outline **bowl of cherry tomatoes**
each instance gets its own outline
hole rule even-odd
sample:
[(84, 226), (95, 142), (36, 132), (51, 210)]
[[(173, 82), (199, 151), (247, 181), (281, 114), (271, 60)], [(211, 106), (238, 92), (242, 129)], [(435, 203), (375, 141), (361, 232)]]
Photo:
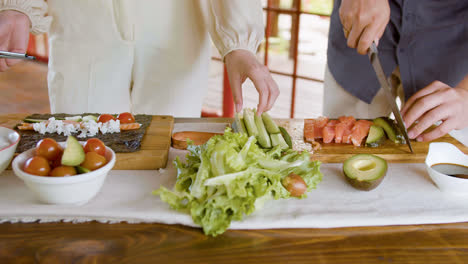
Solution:
[(43, 139), (36, 143), (36, 147), (19, 154), (12, 162), (12, 167), (14, 172), (36, 196), (40, 202), (51, 204), (66, 204), (81, 205), (86, 203), (96, 196), (100, 190), (108, 173), (112, 169), (115, 164), (116, 159), (115, 152), (104, 144), (102, 141), (96, 138), (92, 138), (82, 142), (77, 141), (73, 136), (69, 136), (66, 142), (56, 142), (54, 139), (48, 138)]

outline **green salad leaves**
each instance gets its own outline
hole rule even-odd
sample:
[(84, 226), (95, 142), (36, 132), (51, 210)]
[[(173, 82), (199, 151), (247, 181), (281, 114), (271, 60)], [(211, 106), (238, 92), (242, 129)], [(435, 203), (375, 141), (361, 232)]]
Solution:
[(254, 136), (248, 137), (246, 133), (233, 133), (228, 127), (224, 134), (212, 137), (206, 144), (199, 146), (189, 145), (189, 152), (185, 164), (177, 157), (174, 162), (177, 172), (177, 181), (172, 191), (164, 187), (154, 191), (154, 195), (159, 195), (162, 200), (166, 202), (174, 209), (191, 214), (194, 222), (202, 227), (205, 234), (215, 236), (224, 232), (233, 220), (240, 220), (262, 206), (265, 201), (271, 199), (290, 198), (290, 194), (282, 185), (281, 180), (291, 173), (299, 174), (307, 184), (307, 191), (313, 190), (321, 180), (320, 161), (311, 161), (310, 155), (306, 150), (301, 153), (289, 149), (284, 152), (279, 145), (270, 149), (264, 149), (260, 148)]

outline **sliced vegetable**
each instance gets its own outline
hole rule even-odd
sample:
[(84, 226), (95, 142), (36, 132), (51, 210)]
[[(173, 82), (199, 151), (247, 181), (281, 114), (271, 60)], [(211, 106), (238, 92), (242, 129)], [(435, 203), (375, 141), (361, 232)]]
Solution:
[(398, 143), (405, 144), (406, 142), (403, 135), (395, 124), (393, 120), (392, 120), (387, 117), (380, 117), (373, 120), (374, 124), (382, 127), (385, 131), (389, 139), (395, 143)]
[(61, 164), (67, 166), (75, 166), (79, 165), (84, 161), (85, 157), (85, 153), (82, 146), (75, 137), (71, 136), (68, 136), (66, 143), (66, 147), (63, 153)]
[(101, 114), (98, 118), (98, 122), (105, 123), (111, 120), (116, 120), (116, 119), (113, 115), (107, 114)]
[(98, 117), (91, 115), (86, 115), (88, 116), (84, 116), (82, 119), (82, 121), (86, 122), (89, 121), (93, 121), (98, 122)]
[(91, 170), (88, 169), (81, 166), (75, 166), (75, 168), (78, 174), (82, 174), (90, 172)]
[(254, 115), (255, 115), (252, 109), (244, 109), (243, 113), (244, 121), (245, 126), (249, 136), (253, 136), (257, 137), (258, 135), (258, 130), (255, 122)]
[(372, 147), (377, 147), (379, 146), (384, 142), (386, 138), (384, 130), (381, 126), (373, 125), (370, 128), (366, 141), (366, 145)]
[(233, 127), (236, 127), (235, 132), (242, 133), (247, 133), (246, 127), (245, 127), (242, 114), (240, 113), (236, 113), (235, 115), (234, 124), (233, 122)]
[(135, 118), (134, 117), (131, 113), (127, 112), (126, 112), (119, 114), (117, 117), (118, 120), (120, 120), (120, 123), (123, 124), (133, 123), (135, 122)]
[(271, 134), (275, 134), (280, 133), (280, 131), (278, 127), (271, 117), (267, 112), (263, 112), (261, 116), (262, 116), (263, 122), (267, 131)]
[(82, 121), (82, 117), (80, 116), (71, 116), (69, 117), (65, 117), (65, 120), (75, 121), (76, 122), (80, 122)]
[(33, 119), (30, 118), (22, 120), (26, 123), (38, 123), (43, 122), (48, 120), (40, 119)]
[(282, 184), (291, 195), (291, 196), (296, 197), (301, 197), (307, 190), (307, 186), (304, 180), (298, 175), (294, 173), (292, 173), (282, 179)]
[(260, 145), (264, 148), (271, 148), (271, 140), (269, 135), (264, 125), (262, 118), (256, 114), (254, 114), (254, 119), (257, 127), (258, 133), (258, 134), (257, 138)]
[(273, 146), (277, 146), (279, 145), (281, 149), (286, 149), (290, 148), (289, 146), (284, 139), (281, 133), (276, 133), (278, 134), (270, 134), (270, 136), (272, 143)]
[(280, 126), (279, 129), (285, 141), (289, 147), (290, 148), (294, 147), (292, 146), (292, 142), (291, 138), (289, 134), (285, 128)]

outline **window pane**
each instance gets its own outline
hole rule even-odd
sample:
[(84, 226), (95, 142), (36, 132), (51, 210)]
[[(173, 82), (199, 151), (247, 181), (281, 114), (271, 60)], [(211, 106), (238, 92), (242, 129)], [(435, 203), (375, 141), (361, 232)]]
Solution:
[(271, 25), (271, 34), (269, 40), (268, 67), (272, 70), (289, 74), (292, 74), (293, 70), (293, 54), (290, 43), (291, 41), (291, 16), (283, 14), (278, 15), (274, 12), (272, 12)]
[(320, 116), (322, 114), (323, 96), (323, 83), (308, 80), (298, 79), (296, 85), (295, 117), (296, 118), (308, 118)]
[(324, 15), (330, 15), (333, 7), (333, 0), (302, 0), (301, 6), (302, 10), (302, 11)]
[(300, 30), (299, 36), (300, 38), (298, 49), (299, 54), (298, 57), (298, 63), (297, 74), (301, 76), (311, 77), (316, 79), (323, 80), (324, 72), (327, 56), (328, 33), (329, 27), (329, 19), (313, 15), (307, 15), (301, 15)]

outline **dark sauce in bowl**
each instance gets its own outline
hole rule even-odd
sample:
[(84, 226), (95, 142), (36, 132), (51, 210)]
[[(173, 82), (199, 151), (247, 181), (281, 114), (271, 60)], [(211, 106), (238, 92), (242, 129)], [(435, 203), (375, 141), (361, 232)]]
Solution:
[(457, 178), (468, 179), (468, 167), (463, 165), (448, 163), (439, 163), (431, 166), (431, 168), (439, 172), (440, 173)]

